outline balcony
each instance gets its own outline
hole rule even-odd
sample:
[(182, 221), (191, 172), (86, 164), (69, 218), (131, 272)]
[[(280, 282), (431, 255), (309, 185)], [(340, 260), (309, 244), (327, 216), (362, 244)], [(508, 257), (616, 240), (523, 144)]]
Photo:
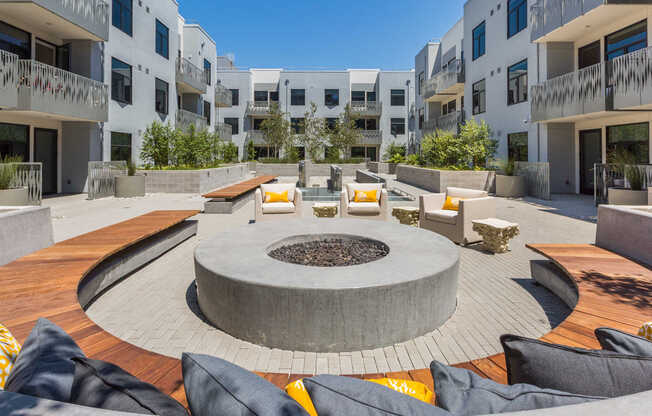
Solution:
[(256, 116), (265, 116), (269, 115), (269, 113), (272, 107), (272, 101), (249, 101), (247, 105), (247, 109), (246, 111), (247, 115)]
[(232, 93), (230, 89), (228, 89), (220, 84), (215, 84), (215, 106), (221, 108), (228, 108), (232, 107)]
[(182, 93), (203, 94), (207, 93), (207, 81), (205, 72), (201, 69), (185, 58), (177, 57), (176, 64), (176, 81), (179, 86)]
[(17, 89), (18, 75), (18, 56), (4, 51), (0, 49), (0, 108), (13, 108), (17, 106), (18, 88)]
[(459, 126), (463, 123), (465, 118), (463, 111), (455, 111), (434, 119), (428, 120), (424, 122), (423, 129), (424, 134), (432, 134), (438, 131), (447, 132), (451, 132), (457, 134), (459, 133)]
[(17, 70), (17, 97), (15, 106), (10, 108), (9, 111), (21, 111), (33, 113), (41, 113), (55, 119), (70, 121), (89, 121), (104, 122), (108, 121), (108, 108), (109, 98), (107, 85), (97, 81), (57, 68), (32, 60), (18, 60), (16, 64)]
[(109, 4), (104, 0), (0, 0), (0, 14), (4, 20), (10, 21), (14, 20), (33, 23), (39, 25), (41, 29), (62, 39), (85, 39), (95, 41), (107, 41), (109, 37), (109, 29), (110, 11)]
[(362, 138), (359, 144), (364, 145), (382, 145), (382, 130), (362, 130)]
[(351, 110), (355, 113), (361, 116), (380, 116), (382, 111), (382, 103), (378, 102), (374, 102), (368, 101), (367, 102), (361, 101), (351, 101)]
[(247, 142), (251, 141), (256, 145), (267, 145), (264, 132), (260, 130), (249, 130), (247, 133)]
[(221, 140), (226, 141), (232, 141), (232, 126), (228, 124), (224, 123), (216, 123), (215, 128), (216, 134), (217, 132)]
[(177, 128), (185, 131), (194, 125), (196, 131), (202, 131), (208, 128), (208, 123), (206, 118), (201, 115), (192, 112), (187, 110), (179, 109), (177, 111), (176, 124)]
[[(588, 28), (598, 28), (622, 17), (636, 15), (646, 16), (649, 2), (641, 1), (636, 2), (629, 0), (538, 0), (530, 7), (531, 25), (531, 42), (572, 42), (586, 35)], [(615, 4), (619, 7), (609, 7)]]
[(447, 65), (447, 68), (434, 75), (431, 79), (427, 80), (422, 91), (424, 100), (431, 102), (444, 101), (449, 99), (453, 96), (463, 93), (464, 89), (465, 76), (464, 61), (458, 59)]

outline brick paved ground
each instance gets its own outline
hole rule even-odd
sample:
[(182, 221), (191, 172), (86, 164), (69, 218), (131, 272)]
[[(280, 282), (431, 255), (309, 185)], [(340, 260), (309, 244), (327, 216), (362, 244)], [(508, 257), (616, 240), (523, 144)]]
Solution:
[[(248, 223), (253, 213), (253, 204), (249, 204), (233, 215), (199, 215), (199, 234), (135, 273), (111, 289), (93, 304), (87, 312), (91, 318), (108, 331), (119, 337), (144, 348), (175, 357), (186, 351), (216, 355), (252, 370), (276, 372), (349, 374), (407, 370), (427, 367), (433, 358), (448, 363), (460, 362), (500, 352), (499, 336), (507, 332), (533, 337), (541, 336), (562, 320), (569, 311), (556, 297), (543, 288), (534, 286), (530, 276), (529, 260), (540, 258), (525, 248), (524, 243), (592, 243), (595, 237), (594, 208), (590, 199), (572, 196), (556, 196), (552, 202), (497, 199), (499, 217), (521, 224), (521, 235), (512, 242), (512, 252), (501, 255), (489, 255), (477, 247), (461, 248), (461, 268), (458, 309), (453, 317), (438, 330), (407, 342), (369, 351), (344, 352), (337, 354), (319, 354), (308, 352), (272, 350), (238, 340), (206, 324), (200, 317), (194, 294), (193, 250), (202, 239), (208, 238), (221, 231)], [(183, 208), (200, 208), (202, 199), (186, 195), (153, 195), (129, 200), (85, 201), (78, 197), (46, 201), (53, 209), (55, 233), (58, 239), (73, 235), (154, 209)], [(406, 192), (419, 193), (418, 188), (402, 187)], [(416, 201), (412, 203), (397, 203), (393, 205), (417, 205)]]

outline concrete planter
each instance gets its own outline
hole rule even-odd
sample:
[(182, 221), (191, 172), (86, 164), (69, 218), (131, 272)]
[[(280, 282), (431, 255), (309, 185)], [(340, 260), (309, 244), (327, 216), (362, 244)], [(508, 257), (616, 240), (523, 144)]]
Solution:
[(495, 191), (496, 175), (494, 171), (452, 171), (423, 168), (400, 164), (396, 169), (397, 180), (413, 186), (419, 187), (435, 193), (444, 193), (448, 187), (456, 187), (480, 190), (483, 190), (491, 193)]
[(496, 175), (496, 197), (516, 198), (525, 196), (527, 191), (527, 181), (525, 176), (516, 176)]
[(608, 188), (608, 201), (609, 205), (624, 205), (633, 206), (648, 205), (648, 191), (646, 190), (640, 191), (623, 188)]
[(120, 176), (115, 178), (115, 197), (120, 198), (142, 197), (145, 196), (146, 184), (145, 176)]
[(52, 245), (54, 241), (53, 236), (53, 231), (49, 207), (22, 207), (14, 209), (0, 209), (0, 266), (4, 265), (12, 261), (29, 254)]
[(650, 236), (652, 232), (652, 207), (624, 206), (601, 205), (598, 209), (598, 220), (596, 236), (596, 245), (600, 247), (625, 256), (652, 267), (652, 251), (649, 246)]
[(178, 193), (203, 194), (234, 183), (239, 182), (249, 177), (249, 167), (247, 163), (236, 164), (236, 165), (219, 168), (196, 170), (141, 170), (137, 173), (146, 177), (146, 193)]
[(12, 189), (0, 190), (0, 206), (25, 206), (29, 205), (29, 196), (28, 187), (18, 188)]
[(397, 163), (379, 162), (368, 162), (368, 168), (371, 172), (379, 174), (388, 174), (392, 175), (396, 173), (396, 169), (398, 165)]

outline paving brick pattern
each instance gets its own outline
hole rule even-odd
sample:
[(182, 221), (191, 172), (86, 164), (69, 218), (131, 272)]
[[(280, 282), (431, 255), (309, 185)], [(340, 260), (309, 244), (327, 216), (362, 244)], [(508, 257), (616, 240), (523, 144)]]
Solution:
[[(247, 224), (253, 213), (253, 204), (249, 204), (233, 215), (199, 215), (199, 234), (148, 265), (108, 291), (87, 310), (88, 315), (107, 331), (127, 341), (147, 349), (177, 358), (186, 351), (218, 356), (251, 370), (280, 373), (302, 373), (357, 374), (407, 370), (427, 367), (432, 360), (453, 364), (501, 352), (499, 336), (505, 332), (536, 338), (547, 332), (561, 321), (570, 312), (559, 299), (543, 288), (534, 285), (530, 275), (529, 260), (541, 258), (524, 247), (525, 243), (593, 243), (595, 236), (595, 224), (589, 220), (594, 210), (589, 199), (568, 196), (548, 202), (497, 199), (498, 217), (521, 225), (521, 235), (511, 242), (512, 252), (495, 256), (484, 252), (479, 245), (461, 249), (460, 282), (457, 311), (449, 321), (436, 331), (406, 342), (372, 350), (324, 354), (320, 353), (271, 349), (238, 340), (204, 322), (201, 318), (194, 294), (194, 275), (193, 252), (198, 243), (220, 231)], [(55, 234), (70, 234), (68, 227), (85, 223), (96, 224), (91, 213), (79, 211), (80, 221), (55, 222)], [(156, 195), (128, 204), (134, 215), (148, 205), (160, 205)], [(177, 204), (179, 209), (202, 203), (195, 198), (185, 198)], [(412, 193), (420, 192), (415, 188), (406, 186), (405, 191)], [(166, 207), (175, 202), (161, 197)], [(397, 203), (393, 205), (417, 205), (416, 201), (412, 203)], [(69, 213), (78, 212), (68, 206)], [(117, 204), (108, 199), (107, 204)]]

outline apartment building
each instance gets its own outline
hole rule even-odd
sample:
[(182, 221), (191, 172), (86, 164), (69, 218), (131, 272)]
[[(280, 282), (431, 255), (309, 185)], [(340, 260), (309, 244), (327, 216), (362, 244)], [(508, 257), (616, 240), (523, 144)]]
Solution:
[[(414, 71), (347, 70), (337, 71), (290, 71), (282, 69), (259, 69), (239, 70), (226, 65), (217, 69), (218, 82), (232, 92), (232, 106), (221, 110), (219, 121), (232, 126), (232, 141), (239, 146), (241, 156), (249, 141), (253, 142), (258, 157), (274, 156), (263, 135), (260, 126), (273, 104), (277, 104), (282, 112), (286, 114), (296, 134), (300, 134), (299, 127), (312, 103), (317, 106), (316, 116), (331, 123), (344, 112), (346, 105), (350, 104), (353, 111), (359, 115), (358, 125), (363, 131), (363, 138), (356, 146), (352, 147), (350, 156), (379, 160), (385, 146), (393, 142), (407, 145), (415, 130), (414, 96)], [(303, 155), (303, 149), (299, 147), (299, 152)]]

